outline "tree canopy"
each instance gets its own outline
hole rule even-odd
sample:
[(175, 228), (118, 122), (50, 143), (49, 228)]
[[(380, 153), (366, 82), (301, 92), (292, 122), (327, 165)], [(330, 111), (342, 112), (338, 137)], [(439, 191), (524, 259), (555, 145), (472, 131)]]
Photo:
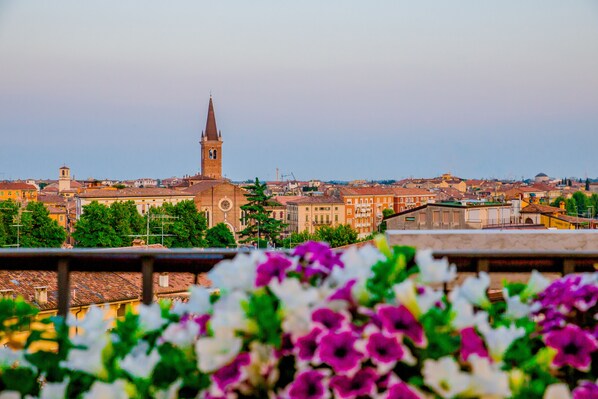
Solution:
[(206, 238), (207, 246), (211, 248), (231, 248), (236, 247), (236, 242), (234, 236), (225, 223), (220, 223), (207, 230), (206, 234)]
[(118, 236), (117, 232), (111, 222), (112, 220), (110, 208), (93, 200), (90, 204), (84, 206), (82, 215), (75, 225), (75, 230), (72, 235), (76, 242), (76, 246), (87, 248), (105, 248), (116, 247), (122, 245), (122, 238)]
[(269, 200), (273, 197), (266, 194), (266, 183), (261, 183), (257, 177), (254, 183), (243, 188), (247, 190), (245, 194), (248, 203), (240, 207), (245, 214), (245, 223), (247, 227), (239, 233), (242, 238), (241, 243), (259, 243), (262, 248), (262, 239), (274, 244), (278, 244), (282, 229), (286, 226), (283, 222), (270, 216), (270, 212), (266, 210)]
[(297, 232), (292, 233), (286, 238), (285, 238), (283, 243), (285, 248), (291, 248), (307, 241), (323, 241), (328, 243), (332, 247), (340, 247), (358, 242), (358, 232), (349, 225), (340, 225), (335, 227), (327, 226), (321, 226), (313, 235), (306, 231), (297, 233)]
[(28, 203), (26, 207), (22, 210), (20, 204), (11, 200), (0, 202), (0, 246), (16, 246), (32, 248), (43, 247), (59, 247), (64, 243), (66, 236), (66, 232), (56, 221), (51, 219), (48, 210), (42, 203), (33, 201)]

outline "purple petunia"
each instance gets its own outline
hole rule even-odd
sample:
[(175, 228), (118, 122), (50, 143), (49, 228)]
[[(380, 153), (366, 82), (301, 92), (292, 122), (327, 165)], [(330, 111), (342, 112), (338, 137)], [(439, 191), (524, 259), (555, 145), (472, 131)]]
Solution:
[(256, 273), (256, 279), (255, 283), (256, 287), (260, 287), (268, 285), (272, 279), (277, 279), (280, 283), (285, 279), (287, 270), (292, 266), (292, 262), (283, 255), (276, 253), (267, 253), (267, 260), (263, 263), (257, 266)]
[(375, 383), (379, 375), (371, 368), (366, 368), (356, 372), (352, 378), (345, 375), (339, 375), (331, 378), (330, 385), (336, 393), (336, 397), (346, 399), (351, 399), (360, 396), (371, 396), (375, 389)]
[(307, 279), (317, 275), (325, 276), (329, 275), (334, 266), (342, 267), (344, 266), (340, 258), (340, 254), (333, 251), (331, 249), (327, 244), (313, 241), (309, 241), (296, 247), (292, 254), (294, 256), (298, 256), (302, 258), (304, 262), (299, 264), (296, 272), (303, 273)]
[(565, 365), (569, 365), (582, 371), (587, 371), (591, 363), (591, 355), (598, 347), (595, 339), (592, 335), (575, 325), (568, 325), (560, 330), (552, 331), (546, 335), (545, 339), (546, 345), (557, 350), (557, 353), (552, 363), (558, 367)]
[(475, 354), (482, 358), (488, 358), (489, 356), (488, 352), (481, 337), (477, 333), (473, 327), (469, 327), (461, 330), (461, 351), (460, 349), (461, 358), (466, 361), (471, 355)]
[(353, 287), (356, 283), (357, 280), (353, 279), (348, 281), (345, 285), (335, 291), (328, 299), (328, 300), (332, 301), (337, 300), (345, 301), (352, 305), (355, 305), (355, 303), (352, 292)]
[(400, 382), (390, 387), (385, 398), (386, 399), (421, 399), (420, 395), (414, 392), (408, 385), (403, 382)]
[(594, 399), (598, 398), (598, 386), (596, 383), (588, 381), (584, 381), (581, 385), (573, 390), (573, 399)]
[(378, 315), (382, 323), (383, 328), (390, 333), (401, 333), (408, 337), (417, 345), (421, 346), (425, 344), (425, 338), (422, 327), (408, 309), (405, 306), (401, 305), (397, 307), (393, 306), (381, 306), (378, 311)]
[(327, 308), (322, 308), (315, 310), (312, 314), (312, 320), (315, 322), (320, 324), (329, 330), (335, 331), (341, 328), (345, 319), (343, 315), (332, 310)]
[(325, 375), (321, 372), (313, 370), (303, 372), (297, 376), (290, 386), (289, 393), (289, 399), (324, 399), (327, 395), (327, 391), (324, 382)]
[(371, 334), (366, 345), (366, 349), (369, 356), (375, 363), (379, 363), (386, 364), (393, 363), (402, 359), (404, 352), (396, 337), (388, 337), (381, 333), (378, 332)]
[(340, 333), (330, 332), (323, 336), (317, 351), (321, 361), (328, 364), (335, 372), (346, 372), (356, 368), (359, 364), (362, 358), (362, 354), (354, 348), (357, 339), (352, 332), (345, 331)]
[(308, 334), (297, 339), (296, 343), (296, 347), (298, 350), (298, 359), (308, 361), (312, 360), (318, 347), (319, 339), (322, 334), (324, 330), (318, 327), (314, 327)]
[(232, 385), (234, 385), (240, 381), (242, 376), (242, 372), (241, 368), (249, 364), (250, 362), (250, 357), (249, 353), (241, 353), (229, 364), (224, 366), (214, 373), (212, 377), (216, 383), (219, 389), (224, 392)]

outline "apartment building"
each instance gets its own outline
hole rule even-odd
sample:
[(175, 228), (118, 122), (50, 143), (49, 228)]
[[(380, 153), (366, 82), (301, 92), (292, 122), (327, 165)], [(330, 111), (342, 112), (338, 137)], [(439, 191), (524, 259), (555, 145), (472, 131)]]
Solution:
[(330, 226), (335, 227), (346, 223), (345, 214), (345, 205), (342, 199), (337, 197), (325, 196), (312, 196), (307, 197), (303, 197), (287, 202), (287, 222), (289, 225), (289, 232), (302, 232), (307, 231), (313, 234), (320, 226)]

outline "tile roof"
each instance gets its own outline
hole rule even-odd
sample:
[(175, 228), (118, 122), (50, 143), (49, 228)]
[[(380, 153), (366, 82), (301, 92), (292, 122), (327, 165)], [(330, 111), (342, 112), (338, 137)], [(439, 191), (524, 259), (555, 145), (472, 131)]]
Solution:
[(342, 204), (344, 203), (340, 198), (331, 196), (306, 196), (286, 203), (291, 204), (328, 204), (333, 203), (338, 204)]
[(374, 187), (342, 187), (338, 189), (342, 197), (343, 196), (354, 196), (375, 195), (393, 195), (393, 191), (392, 188)]
[(303, 198), (302, 196), (274, 196), (272, 199), (283, 205), (285, 205), (289, 202), (297, 200)]
[(7, 190), (30, 190), (37, 191), (37, 188), (33, 185), (21, 182), (0, 182), (0, 189)]
[(540, 204), (531, 204), (527, 206), (520, 210), (520, 213), (534, 213), (545, 214), (564, 213), (567, 211), (566, 210), (556, 207)]
[(393, 194), (397, 196), (411, 196), (415, 195), (420, 196), (435, 196), (435, 193), (429, 191), (424, 189), (416, 188), (415, 188), (392, 187), (391, 189)]
[(179, 191), (181, 193), (185, 193), (189, 195), (195, 195), (202, 192), (223, 184), (232, 184), (225, 180), (203, 180), (184, 189)]
[(123, 188), (125, 189), (116, 190), (102, 189), (90, 190), (79, 195), (80, 198), (110, 198), (133, 197), (149, 197), (172, 196), (191, 196), (183, 192), (165, 188)]
[(47, 194), (43, 193), (43, 194), (38, 195), (38, 201), (43, 203), (46, 204), (65, 205), (66, 204), (66, 200), (63, 196), (59, 195)]

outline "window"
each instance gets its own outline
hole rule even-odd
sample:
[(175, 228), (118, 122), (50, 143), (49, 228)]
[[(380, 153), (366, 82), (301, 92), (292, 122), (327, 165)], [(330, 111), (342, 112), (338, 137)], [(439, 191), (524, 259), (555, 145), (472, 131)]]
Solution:
[(126, 310), (126, 306), (124, 304), (120, 304), (117, 310), (117, 318), (121, 318), (125, 316)]
[(347, 199), (347, 204), (352, 204), (352, 200), (351, 199)]
[(433, 211), (433, 223), (439, 223), (440, 217), (440, 212), (438, 211)]
[(338, 222), (338, 215), (335, 215), (335, 222)]
[(442, 217), (443, 215), (443, 222), (444, 224), (448, 224), (449, 222), (450, 212), (444, 211)]
[(309, 221), (309, 217), (310, 216), (306, 215), (305, 220), (307, 223)]

